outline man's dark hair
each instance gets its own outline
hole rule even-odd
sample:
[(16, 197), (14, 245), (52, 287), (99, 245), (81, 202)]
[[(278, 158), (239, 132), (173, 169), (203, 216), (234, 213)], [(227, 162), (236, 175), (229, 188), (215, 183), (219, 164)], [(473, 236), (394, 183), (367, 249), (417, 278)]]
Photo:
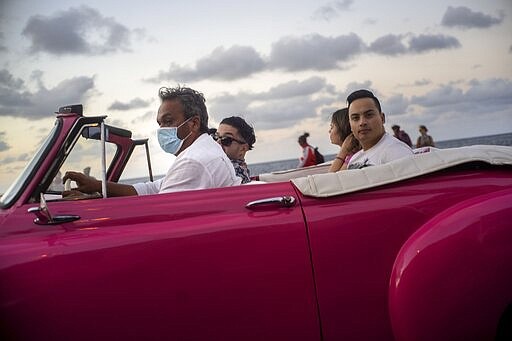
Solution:
[(382, 112), (380, 103), (378, 99), (371, 91), (363, 89), (360, 90), (357, 90), (353, 92), (347, 97), (348, 107), (349, 108), (351, 103), (355, 100), (363, 98), (372, 98), (380, 114)]
[(232, 116), (223, 119), (219, 124), (226, 124), (236, 128), (244, 140), (248, 145), (250, 150), (252, 149), (253, 145), (256, 141), (256, 139), (253, 127), (248, 124), (244, 119), (238, 116)]
[(392, 128), (392, 130), (399, 130), (400, 128), (400, 126), (398, 125), (394, 125), (390, 128)]
[(168, 100), (178, 100), (182, 104), (184, 112), (185, 119), (198, 115), (200, 119), (200, 132), (203, 133), (208, 132), (208, 113), (205, 104), (205, 99), (203, 94), (187, 87), (182, 87), (178, 85), (176, 88), (161, 87), (159, 90), (159, 96), (162, 102)]

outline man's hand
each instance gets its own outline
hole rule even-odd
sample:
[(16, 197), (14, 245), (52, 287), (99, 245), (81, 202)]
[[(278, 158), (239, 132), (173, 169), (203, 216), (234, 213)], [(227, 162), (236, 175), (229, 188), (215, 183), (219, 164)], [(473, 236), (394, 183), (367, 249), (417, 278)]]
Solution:
[(346, 137), (342, 144), (341, 149), (341, 154), (342, 152), (345, 156), (348, 154), (352, 154), (354, 149), (358, 146), (359, 143), (352, 133)]
[(79, 172), (67, 171), (63, 178), (63, 183), (65, 183), (68, 179), (76, 182), (78, 187), (75, 189), (81, 192), (90, 194), (96, 192), (101, 192), (101, 182), (93, 177), (84, 174)]
[(63, 200), (77, 200), (92, 199), (101, 198), (102, 196), (101, 194), (97, 192), (90, 194), (83, 193), (77, 190), (72, 190), (66, 191), (66, 190), (62, 192), (62, 196)]

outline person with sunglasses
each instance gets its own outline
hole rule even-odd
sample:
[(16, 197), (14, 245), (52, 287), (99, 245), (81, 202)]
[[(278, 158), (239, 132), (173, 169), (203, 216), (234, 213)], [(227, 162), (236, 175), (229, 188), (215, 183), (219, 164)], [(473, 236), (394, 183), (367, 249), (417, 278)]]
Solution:
[[(220, 146), (212, 140), (208, 134), (208, 114), (203, 94), (190, 88), (179, 86), (175, 88), (163, 87), (159, 89), (159, 96), (161, 101), (156, 120), (159, 126), (157, 133), (159, 144), (164, 151), (177, 156), (164, 177), (155, 181), (130, 185), (111, 182), (107, 183), (107, 196), (145, 195), (190, 190), (224, 187), (238, 185), (242, 182), (236, 175), (229, 159)], [(67, 172), (62, 181), (69, 179), (77, 183), (77, 190), (83, 193), (101, 192), (101, 181), (79, 172)]]
[(252, 149), (256, 139), (253, 129), (243, 118), (236, 116), (232, 116), (223, 119), (215, 133), (212, 136), (221, 146), (233, 165), (236, 175), (241, 178), (242, 184), (250, 182), (250, 172), (245, 161), (245, 156), (246, 152)]

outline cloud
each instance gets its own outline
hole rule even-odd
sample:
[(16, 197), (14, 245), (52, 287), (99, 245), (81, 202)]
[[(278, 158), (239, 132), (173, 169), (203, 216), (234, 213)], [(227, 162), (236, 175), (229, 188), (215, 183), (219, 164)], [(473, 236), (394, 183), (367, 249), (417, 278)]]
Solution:
[(0, 159), (0, 164), (4, 165), (15, 162), (23, 162), (28, 161), (30, 160), (30, 156), (28, 153), (24, 153), (16, 157), (12, 156), (8, 156), (2, 159)]
[(440, 34), (432, 35), (423, 34), (418, 36), (412, 37), (409, 42), (409, 51), (419, 53), (428, 52), (426, 51), (444, 49), (457, 48), (461, 46), (460, 42), (454, 37)]
[(27, 92), (22, 90), (21, 88), (24, 82), (20, 79), (15, 77), (7, 70), (4, 69), (0, 71), (0, 117), (3, 113), (5, 108), (30, 105), (30, 94)]
[(58, 12), (51, 16), (43, 16), (39, 15), (30, 17), (22, 33), (26, 37), (31, 41), (30, 52), (34, 54), (44, 52), (55, 55), (79, 54), (84, 55), (99, 55), (123, 51), (129, 51), (133, 36), (140, 37), (141, 30), (132, 31), (111, 17), (104, 17), (95, 9), (83, 5), (79, 7), (73, 7), (65, 11)]
[(6, 133), (2, 131), (0, 131), (0, 152), (6, 151), (7, 150), (11, 148), (10, 145), (5, 142)]
[(4, 83), (0, 83), (0, 116), (22, 117), (29, 119), (40, 119), (47, 118), (61, 106), (69, 104), (81, 103), (87, 98), (89, 94), (94, 88), (94, 78), (82, 76), (64, 80), (51, 89), (47, 89), (42, 82), (40, 78), (41, 74), (39, 72), (38, 86), (36, 91), (32, 92), (22, 87), (23, 83), (16, 79), (9, 73), (2, 72), (4, 79), (11, 80)]
[(131, 121), (131, 124), (137, 124), (140, 122), (144, 122), (153, 120), (154, 122), (156, 117), (156, 113), (154, 110), (150, 110), (140, 116), (139, 116), (135, 118)]
[(467, 99), (471, 99), (472, 102), (476, 102), (479, 106), (494, 105), (512, 105), (512, 81), (507, 79), (495, 78), (483, 80), (472, 80), (470, 83), (471, 87), (467, 90), (466, 95)]
[(353, 33), (336, 37), (325, 37), (318, 34), (314, 34), (301, 37), (285, 37), (272, 44), (269, 64), (271, 68), (276, 68), (288, 71), (319, 70), (328, 70), (337, 68), (339, 62), (347, 61), (351, 59), (362, 52), (364, 44), (361, 38)]
[(323, 90), (328, 93), (335, 94), (333, 86), (327, 84), (324, 78), (314, 76), (307, 79), (303, 81), (297, 81), (295, 80), (280, 84), (274, 87), (270, 88), (268, 92), (263, 92), (254, 96), (255, 99), (281, 99), (294, 97), (301, 96), (308, 96)]
[(329, 105), (336, 101), (336, 93), (334, 87), (326, 82), (325, 79), (318, 77), (312, 77), (302, 81), (292, 81), (276, 85), (268, 91), (256, 93), (241, 92), (235, 95), (226, 93), (209, 100), (210, 104), (210, 114), (217, 122), (228, 115), (242, 115), (259, 129), (276, 129), (290, 126), (306, 118), (316, 117), (317, 113), (317, 109), (324, 105)]
[(347, 91), (340, 93), (340, 98), (345, 102), (346, 102), (346, 98), (353, 92), (357, 90), (364, 89), (365, 89), (372, 91), (378, 98), (378, 92), (374, 91), (372, 88), (372, 82), (370, 81), (365, 81), (363, 82), (351, 82), (347, 85), (346, 90)]
[(120, 102), (121, 101), (116, 101), (109, 106), (107, 110), (114, 110), (125, 111), (129, 110), (134, 109), (144, 108), (150, 105), (152, 101), (150, 100), (145, 101), (140, 98), (136, 98), (126, 103)]
[(265, 63), (263, 59), (254, 48), (246, 46), (240, 46), (236, 45), (228, 49), (221, 47), (214, 49), (211, 54), (200, 59), (196, 63), (195, 68), (186, 67), (182, 67), (173, 63), (167, 72), (162, 71), (155, 77), (147, 80), (153, 82), (167, 81), (171, 79), (183, 82), (189, 82), (204, 79), (233, 80), (249, 76), (253, 73), (261, 71), (265, 68)]
[(3, 70), (0, 70), (0, 88), (5, 88), (20, 89), (23, 85), (24, 84), (23, 80), (19, 79), (20, 78), (15, 79), (9, 71), (5, 69), (1, 69)]
[(312, 14), (312, 19), (317, 20), (322, 20), (329, 21), (334, 18), (338, 16), (340, 11), (348, 11), (353, 3), (353, 0), (345, 0), (341, 1), (331, 2), (320, 7)]
[(368, 25), (373, 25), (377, 24), (378, 20), (374, 18), (367, 18), (363, 20), (363, 25), (367, 26)]
[(422, 80), (418, 80), (414, 82), (414, 86), (423, 86), (428, 85), (432, 83), (432, 81), (428, 79), (420, 79)]
[(416, 104), (425, 107), (433, 107), (459, 103), (463, 101), (463, 92), (462, 90), (451, 85), (440, 85), (439, 87), (433, 90), (422, 96), (413, 96), (411, 100), (411, 104)]
[(385, 112), (388, 117), (392, 115), (400, 115), (405, 114), (407, 113), (407, 109), (409, 105), (409, 100), (405, 98), (402, 94), (398, 94), (393, 96), (388, 99), (384, 100), (382, 104), (383, 112)]
[(468, 8), (463, 6), (459, 7), (455, 7), (449, 6), (443, 16), (441, 23), (443, 26), (450, 27), (456, 27), (465, 29), (474, 28), (487, 28), (496, 25), (500, 24), (504, 18), (504, 14), (500, 13), (499, 17), (493, 17), (480, 12), (475, 12)]
[[(461, 46), (459, 41), (454, 37), (440, 34), (434, 35), (426, 34), (422, 34), (418, 36), (412, 35), (402, 35), (388, 34), (378, 38), (368, 46), (367, 50), (374, 53), (382, 55), (393, 56), (404, 54), (424, 53), (433, 50), (456, 48)], [(409, 37), (408, 46), (404, 44), (403, 40)]]
[[(500, 78), (492, 78), (483, 80), (472, 80), (468, 82), (455, 82), (441, 85), (421, 95), (413, 96), (409, 98), (401, 94), (394, 95), (386, 99), (374, 90), (375, 95), (381, 100), (383, 111), (390, 117), (401, 115), (404, 120), (417, 123), (417, 120), (442, 122), (455, 119), (481, 121), (485, 115), (506, 115), (503, 119), (507, 118), (512, 108), (512, 80)], [(368, 89), (373, 91), (370, 81), (362, 83), (354, 83), (347, 85), (346, 94), (358, 89)]]
[(262, 71), (277, 69), (282, 69), (286, 71), (324, 70), (339, 68), (337, 63), (349, 60), (363, 51), (364, 45), (360, 37), (352, 33), (347, 35), (330, 38), (316, 34), (300, 37), (291, 37), (283, 38), (272, 44), (270, 56), (267, 61), (252, 47), (236, 45), (228, 49), (219, 46), (209, 55), (198, 60), (193, 68), (179, 65), (172, 63), (168, 71), (160, 71), (157, 76), (145, 80), (156, 83), (164, 81), (175, 80), (181, 82), (188, 82), (206, 79), (231, 80), (240, 79)]
[(332, 104), (333, 99), (326, 98), (314, 99), (310, 97), (305, 97), (303, 98), (297, 97), (275, 101), (268, 101), (261, 104), (250, 107), (247, 111), (247, 115), (258, 129), (276, 129), (289, 127), (300, 122), (301, 120), (317, 116), (317, 108), (322, 105)]
[(422, 96), (413, 96), (411, 99), (411, 104), (416, 104), (432, 110), (440, 112), (447, 111), (451, 112), (480, 114), (484, 113), (488, 114), (498, 111), (504, 110), (512, 106), (512, 80), (497, 78), (492, 78), (480, 81), (472, 80), (469, 84), (469, 88), (465, 91), (452, 85), (442, 85)]
[(7, 49), (3, 44), (4, 39), (4, 35), (3, 32), (0, 32), (0, 52), (6, 52), (7, 50)]
[(402, 83), (397, 85), (397, 87), (403, 87), (407, 88), (414, 87), (420, 87), (432, 84), (432, 81), (428, 79), (422, 78), (424, 79), (417, 80), (412, 83)]
[[(313, 34), (297, 37), (284, 37), (273, 43), (268, 57), (260, 55), (253, 47), (236, 45), (229, 48), (217, 47), (210, 54), (199, 59), (194, 67), (182, 66), (172, 63), (168, 70), (161, 71), (155, 76), (143, 80), (154, 83), (167, 82), (171, 80), (183, 83), (208, 79), (227, 81), (235, 80), (249, 77), (255, 73), (266, 71), (281, 70), (285, 72), (339, 70), (343, 68), (342, 63), (350, 61), (359, 55), (368, 52), (390, 56), (395, 56), (401, 54), (411, 54), (424, 53), (435, 50), (455, 48), (461, 46), (459, 42), (455, 37), (444, 35), (398, 35), (390, 34), (377, 38), (368, 48), (360, 37), (354, 33), (333, 37), (328, 37), (317, 34)], [(403, 42), (406, 38), (410, 38), (407, 45)]]
[(403, 35), (398, 35), (388, 34), (377, 39), (369, 46), (369, 50), (372, 52), (384, 55), (388, 55), (392, 56), (400, 54), (403, 54), (407, 52), (407, 47), (402, 43)]

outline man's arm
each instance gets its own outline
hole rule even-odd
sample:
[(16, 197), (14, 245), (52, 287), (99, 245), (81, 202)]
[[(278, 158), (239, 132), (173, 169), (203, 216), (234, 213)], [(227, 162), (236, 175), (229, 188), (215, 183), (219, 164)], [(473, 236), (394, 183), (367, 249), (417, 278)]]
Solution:
[[(81, 192), (90, 194), (96, 192), (100, 192), (101, 194), (102, 188), (101, 181), (96, 179), (92, 177), (79, 172), (67, 171), (63, 178), (63, 182), (69, 179), (76, 182), (78, 187), (75, 189)], [(111, 197), (118, 196), (127, 196), (138, 195), (133, 186), (129, 185), (116, 183), (112, 182), (107, 182), (107, 196)], [(63, 192), (63, 196), (66, 196), (66, 192)]]

